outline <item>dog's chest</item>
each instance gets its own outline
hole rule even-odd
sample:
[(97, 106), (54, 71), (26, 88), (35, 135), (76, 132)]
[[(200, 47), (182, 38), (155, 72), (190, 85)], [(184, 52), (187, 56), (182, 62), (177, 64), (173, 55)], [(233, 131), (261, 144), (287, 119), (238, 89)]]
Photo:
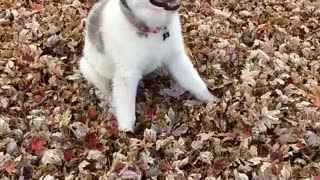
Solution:
[(170, 56), (173, 52), (174, 47), (173, 46), (172, 39), (168, 38), (167, 36), (165, 40), (164, 40), (162, 32), (158, 34), (154, 34), (147, 36), (149, 37), (143, 37), (146, 39), (142, 39), (142, 42), (140, 43), (141, 47), (141, 51), (144, 55), (143, 54), (143, 58), (140, 59), (140, 67), (142, 71), (145, 75), (146, 74), (151, 72), (160, 66), (166, 61), (167, 61)]

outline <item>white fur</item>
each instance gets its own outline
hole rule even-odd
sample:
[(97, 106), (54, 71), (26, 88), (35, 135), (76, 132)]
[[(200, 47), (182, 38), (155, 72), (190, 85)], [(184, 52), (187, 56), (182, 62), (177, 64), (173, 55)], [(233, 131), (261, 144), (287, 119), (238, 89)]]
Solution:
[(103, 32), (102, 37), (104, 44), (104, 53), (99, 53), (87, 36), (85, 38), (85, 42), (83, 56), (80, 61), (80, 70), (85, 78), (91, 83), (95, 85), (102, 93), (108, 94), (112, 83), (112, 98), (119, 130), (128, 131), (133, 131), (134, 125), (136, 120), (135, 113), (135, 109), (136, 93), (139, 80), (145, 75), (153, 71), (159, 66), (164, 65), (169, 69), (169, 71), (181, 86), (188, 90), (198, 98), (207, 102), (212, 102), (218, 99), (208, 91), (207, 87), (194, 68), (184, 50), (184, 44), (182, 36), (178, 11), (173, 12), (164, 10), (154, 6), (147, 0), (128, 0), (128, 5), (139, 18), (143, 20), (150, 27), (158, 27), (166, 24), (170, 32), (170, 37), (163, 41), (162, 33), (154, 34), (148, 34), (147, 38), (138, 36), (136, 27), (132, 26), (127, 20), (120, 9), (119, 0), (109, 0), (103, 11), (103, 22), (100, 30)]

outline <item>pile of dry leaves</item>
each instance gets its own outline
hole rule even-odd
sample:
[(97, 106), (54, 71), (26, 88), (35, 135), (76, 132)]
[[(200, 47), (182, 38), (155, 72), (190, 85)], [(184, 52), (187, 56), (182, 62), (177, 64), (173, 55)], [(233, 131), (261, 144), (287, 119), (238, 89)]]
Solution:
[(106, 104), (92, 93), (92, 88), (79, 74), (77, 63), (83, 46), (83, 32), (86, 17), (95, 0), (30, 0), (26, 1), (4, 0), (0, 4), (0, 179), (41, 179), (45, 180), (58, 179), (169, 179), (207, 180), (222, 179), (320, 179), (320, 25), (320, 5), (319, 1), (303, 0), (261, 0), (257, 1), (241, 0), (186, 0), (182, 2), (181, 17), (186, 46), (195, 65), (208, 84), (221, 99), (219, 103), (206, 105), (196, 100), (187, 92), (182, 89), (162, 70), (150, 75), (141, 82), (137, 102), (137, 121), (135, 134), (124, 134), (117, 131), (115, 118), (109, 113)]

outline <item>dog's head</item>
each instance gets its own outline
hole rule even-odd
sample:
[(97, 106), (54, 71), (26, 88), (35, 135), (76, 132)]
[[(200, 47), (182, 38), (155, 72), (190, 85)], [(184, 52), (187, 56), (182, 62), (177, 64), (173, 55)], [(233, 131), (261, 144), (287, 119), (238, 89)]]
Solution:
[(133, 12), (136, 16), (145, 22), (150, 26), (154, 26), (165, 25), (169, 23), (172, 18), (173, 15), (177, 14), (180, 7), (180, 0), (127, 0), (127, 1), (129, 7)]

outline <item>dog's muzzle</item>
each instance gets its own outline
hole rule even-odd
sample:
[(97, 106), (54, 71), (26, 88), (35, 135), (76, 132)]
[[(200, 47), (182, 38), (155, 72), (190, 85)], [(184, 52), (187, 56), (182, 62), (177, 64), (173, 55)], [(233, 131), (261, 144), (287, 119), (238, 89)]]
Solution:
[(149, 0), (151, 1), (149, 2), (155, 6), (164, 8), (165, 10), (172, 11), (178, 10), (180, 7), (180, 0)]

